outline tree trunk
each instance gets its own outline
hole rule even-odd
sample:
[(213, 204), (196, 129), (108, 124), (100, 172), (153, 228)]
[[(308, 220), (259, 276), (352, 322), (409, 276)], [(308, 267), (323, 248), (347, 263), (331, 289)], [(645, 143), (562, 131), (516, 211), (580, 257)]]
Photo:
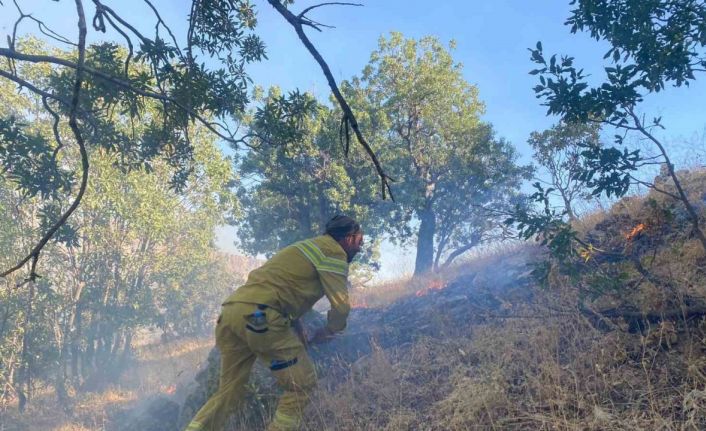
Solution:
[(71, 356), (72, 360), (71, 365), (72, 375), (78, 382), (81, 376), (80, 369), (80, 363), (79, 363), (81, 352), (80, 342), (82, 334), (82, 306), (79, 301), (76, 306), (74, 323), (71, 335)]
[(122, 343), (124, 339), (124, 331), (116, 331), (113, 337), (114, 339), (113, 344), (111, 348), (111, 363), (115, 363), (119, 362), (118, 355), (119, 357), (119, 351), (122, 347)]
[(91, 321), (90, 327), (88, 334), (86, 345), (86, 349), (84, 355), (84, 375), (87, 375), (95, 370), (95, 348), (97, 328), (96, 317), (97, 316), (93, 315)]
[(122, 354), (120, 361), (121, 366), (125, 366), (130, 359), (132, 355), (132, 340), (133, 336), (132, 332), (127, 332), (124, 342)]
[[(35, 281), (30, 281), (30, 287), (26, 313), (24, 317), (24, 325), (22, 345), (22, 359), (23, 369), (21, 374), (22, 378), (19, 386), (20, 390), (18, 394), (20, 397), (18, 405), (20, 412), (23, 412), (25, 408), (25, 404), (30, 401), (32, 384), (31, 385), (32, 378), (31, 374), (32, 370), (31, 347), (30, 348), (31, 338), (30, 329), (32, 313), (32, 302), (34, 298)], [(26, 387), (26, 392), (22, 393), (22, 386)]]
[(571, 201), (568, 197), (565, 190), (559, 187), (559, 191), (562, 199), (564, 203), (565, 209), (570, 222), (573, 222), (577, 219), (573, 210)]
[(439, 269), (442, 270), (448, 268), (455, 259), (464, 253), (470, 250), (475, 247), (481, 243), (482, 236), (480, 233), (476, 233), (471, 237), (470, 242), (464, 245), (459, 247), (455, 250), (448, 256), (443, 264)]
[(417, 237), (417, 245), (414, 275), (416, 277), (427, 273), (431, 271), (434, 258), (434, 237), (436, 229), (436, 218), (433, 210), (426, 208), (418, 213), (420, 224)]

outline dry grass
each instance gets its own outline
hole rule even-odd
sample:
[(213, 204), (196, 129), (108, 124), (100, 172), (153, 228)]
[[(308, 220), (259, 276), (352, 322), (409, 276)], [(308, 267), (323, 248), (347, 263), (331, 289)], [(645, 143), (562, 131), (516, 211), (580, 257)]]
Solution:
[[(687, 301), (706, 300), (705, 255), (699, 243), (671, 227), (669, 241), (661, 241), (641, 263), (658, 279), (671, 281), (668, 288), (645, 279), (627, 262), (610, 263), (592, 269), (609, 274), (625, 273), (627, 289), (603, 293), (593, 301), (587, 301), (583, 289), (595, 274), (585, 274), (578, 279), (557, 273), (551, 274), (551, 290), (535, 290), (535, 303), (526, 317), (498, 319), (469, 327), (454, 339), (442, 337), (425, 338), (391, 349), (374, 348), (373, 353), (352, 364), (342, 364), (330, 376), (346, 376), (322, 380), (306, 415), (305, 430), (459, 431), (464, 430), (706, 430), (706, 323), (705, 319), (646, 321), (637, 332), (630, 322), (613, 319), (606, 328), (577, 310), (580, 300), (593, 307), (626, 304), (645, 311), (687, 305)], [(60, 431), (100, 429), (110, 408), (134, 402), (138, 394), (163, 391), (199, 367), (212, 343), (210, 339), (158, 346), (146, 345), (140, 349), (140, 366), (124, 383), (129, 388), (82, 400), (87, 406), (79, 421), (52, 421), (50, 393), (46, 404), (23, 429)], [(474, 272), (478, 283), (493, 281), (491, 272), (525, 253), (538, 253), (535, 247), (513, 243), (479, 253), (440, 274), (424, 278), (389, 281), (377, 287), (352, 291), (352, 301), (358, 306), (381, 307), (431, 288), (438, 288), (467, 273)], [(638, 221), (648, 224), (647, 237), (658, 231), (662, 221), (643, 196), (623, 199), (610, 209), (589, 214), (573, 226), (581, 235), (595, 234), (598, 225), (612, 228), (612, 233), (596, 238), (619, 241)], [(691, 189), (706, 190), (703, 175), (690, 175), (686, 181)], [(663, 197), (648, 195), (659, 205), (666, 204)], [(42, 427), (51, 422), (54, 428)]]
[(174, 391), (177, 386), (188, 383), (193, 376), (204, 364), (210, 350), (214, 344), (213, 337), (208, 338), (179, 340), (174, 342), (153, 344), (145, 346), (138, 351), (137, 358), (138, 363), (133, 372), (123, 376), (119, 385), (131, 388), (142, 393), (152, 394), (161, 392), (166, 393)]
[(527, 254), (538, 253), (539, 249), (534, 245), (523, 242), (505, 242), (484, 248), (475, 252), (437, 273), (427, 275), (414, 278), (408, 275), (370, 287), (353, 289), (351, 293), (351, 302), (354, 308), (369, 308), (384, 307), (404, 298), (415, 295), (421, 296), (434, 289), (442, 289), (450, 282), (465, 274), (474, 273), (492, 278), (492, 274), (487, 274), (488, 268), (497, 268), (502, 267), (501, 263), (508, 260), (512, 260)]
[(598, 330), (580, 313), (538, 319), (509, 319), (475, 327), (469, 335), (454, 340), (424, 339), (406, 347), (390, 350), (378, 349), (352, 366), (344, 382), (321, 381), (319, 391), (307, 413), (307, 430), (556, 430), (697, 430), (706, 428), (706, 360), (702, 352), (706, 325), (693, 326), (664, 323), (647, 329), (644, 334), (632, 334), (625, 331), (602, 332)]
[[(660, 194), (624, 198), (608, 210), (592, 212), (573, 225), (580, 235), (607, 242), (616, 250), (632, 251), (625, 238), (639, 222), (647, 226), (640, 241), (653, 247), (639, 257), (653, 281), (638, 273), (629, 260), (599, 264), (578, 279), (557, 273), (550, 275), (551, 291), (536, 290), (533, 318), (502, 319), (470, 328), (466, 335), (455, 339), (427, 339), (393, 350), (378, 349), (352, 366), (345, 383), (325, 381), (308, 412), (307, 430), (626, 430), (706, 430), (706, 322), (705, 318), (652, 321), (643, 320), (639, 329), (634, 323), (615, 318), (605, 327), (577, 310), (579, 301), (595, 307), (628, 306), (652, 312), (674, 307), (685, 309), (690, 304), (706, 302), (706, 260), (700, 243), (688, 235), (688, 224), (679, 213), (681, 207)], [(359, 303), (370, 306), (383, 306), (432, 285), (513, 259), (522, 247), (477, 256), (443, 275), (411, 282), (403, 280), (354, 294)], [(704, 212), (706, 177), (704, 170), (681, 175), (696, 208)], [(596, 275), (625, 276), (622, 289), (601, 292), (591, 301), (585, 296)]]

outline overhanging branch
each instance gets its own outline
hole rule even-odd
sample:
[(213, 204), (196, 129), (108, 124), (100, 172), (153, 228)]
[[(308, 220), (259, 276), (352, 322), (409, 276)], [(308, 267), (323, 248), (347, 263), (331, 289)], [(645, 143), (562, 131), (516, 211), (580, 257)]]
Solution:
[[(242, 144), (249, 146), (247, 140), (235, 138), (234, 136), (229, 136), (216, 129), (216, 126), (220, 128), (225, 129), (221, 124), (211, 122), (173, 98), (156, 92), (135, 87), (130, 83), (120, 78), (96, 69), (83, 65), (82, 70), (96, 78), (104, 80), (120, 87), (125, 90), (144, 97), (173, 104), (196, 120), (217, 136), (234, 145)], [(50, 63), (74, 69), (77, 69), (77, 64), (68, 60), (53, 56), (24, 54), (11, 49), (4, 48), (0, 48), (0, 56), (21, 61), (26, 61), (34, 63)]]
[(29, 253), (16, 265), (0, 274), (0, 277), (4, 277), (16, 271), (32, 260), (30, 271), (27, 281), (34, 282), (38, 276), (36, 269), (37, 262), (42, 249), (77, 208), (81, 201), (87, 187), (89, 168), (89, 162), (84, 140), (77, 122), (79, 98), (83, 82), (83, 73), (85, 61), (86, 33), (87, 33), (84, 9), (81, 0), (75, 0), (78, 19), (79, 36), (78, 49), (78, 59), (72, 97), (69, 114), (69, 125), (73, 132), (80, 151), (82, 164), (82, 180), (78, 194), (69, 208), (51, 227), (43, 236)]
[[(301, 14), (295, 15), (289, 10), (278, 0), (267, 0), (269, 4), (293, 26), (299, 38), (307, 49), (317, 62), (321, 68), (326, 78), (330, 88), (341, 108), (343, 112), (343, 122), (353, 130), (359, 143), (364, 149), (370, 158), (374, 165), (381, 182), (381, 191), (383, 200), (386, 199), (386, 194), (389, 193), (392, 200), (395, 200), (389, 183), (395, 181), (385, 173), (377, 157), (365, 138), (360, 129), (356, 118), (352, 110), (340, 91), (328, 65), (318, 51), (314, 46), (304, 31), (303, 26), (310, 24), (303, 15), (308, 11), (326, 4), (316, 5), (304, 10)], [(345, 4), (336, 2), (331, 4)]]
[(325, 6), (334, 5), (351, 6), (355, 6), (362, 7), (363, 5), (358, 3), (340, 2), (324, 2), (326, 3), (322, 3), (311, 6), (303, 10), (298, 16), (299, 19), (304, 18), (307, 13), (313, 9)]

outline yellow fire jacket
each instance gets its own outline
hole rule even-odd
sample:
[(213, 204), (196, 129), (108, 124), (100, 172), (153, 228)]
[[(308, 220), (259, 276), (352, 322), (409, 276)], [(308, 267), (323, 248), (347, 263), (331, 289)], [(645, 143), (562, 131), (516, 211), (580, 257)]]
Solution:
[(328, 314), (328, 329), (337, 333), (345, 328), (350, 306), (347, 285), (348, 265), (345, 251), (330, 235), (323, 235), (292, 244), (278, 252), (261, 267), (251, 272), (246, 283), (239, 288), (225, 301), (223, 305), (236, 302), (242, 302), (268, 305), (293, 319), (297, 319), (312, 308), (315, 303), (325, 295), (332, 306)]

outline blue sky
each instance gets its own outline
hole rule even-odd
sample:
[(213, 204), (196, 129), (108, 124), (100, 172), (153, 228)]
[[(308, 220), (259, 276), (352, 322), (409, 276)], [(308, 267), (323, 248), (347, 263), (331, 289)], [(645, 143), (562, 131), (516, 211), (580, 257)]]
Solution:
[[(339, 81), (360, 73), (381, 36), (398, 30), (408, 37), (436, 36), (446, 43), (452, 39), (458, 43), (453, 57), (464, 66), (464, 75), (469, 82), (478, 86), (481, 98), (486, 104), (485, 120), (493, 123), (498, 133), (514, 144), (527, 161), (531, 156), (526, 141), (530, 132), (550, 127), (556, 119), (546, 117), (544, 107), (539, 104), (532, 90), (536, 78), (527, 74), (532, 67), (527, 49), (541, 39), (546, 53), (572, 54), (577, 63), (597, 79), (602, 77), (603, 55), (608, 48), (584, 34), (572, 35), (563, 23), (570, 13), (569, 0), (504, 0), (484, 1), (464, 0), (360, 0), (364, 7), (329, 6), (316, 9), (310, 16), (320, 22), (337, 27), (320, 33), (309, 30), (309, 34)], [(322, 99), (328, 97), (328, 87), (318, 66), (301, 44), (290, 26), (263, 0), (253, 0), (258, 9), (259, 33), (267, 45), (269, 60), (251, 67), (250, 74), (256, 83), (263, 86), (278, 85), (286, 90), (297, 88), (313, 92)], [(661, 115), (667, 128), (661, 136), (678, 151), (677, 161), (703, 164), (704, 149), (702, 135), (706, 127), (706, 118), (703, 113), (706, 79), (702, 78), (689, 88), (669, 88), (665, 92), (650, 96), (639, 109), (650, 117)], [(73, 1), (19, 0), (23, 9), (42, 19), (58, 31), (74, 38), (76, 31)], [(150, 12), (139, 0), (106, 1), (107, 4), (139, 25), (148, 35), (155, 23)], [(190, 2), (185, 0), (154, 1), (177, 33), (183, 33)], [(389, 277), (401, 270), (411, 270), (411, 259), (387, 244), (384, 250), (382, 276)], [(0, 33), (10, 33), (15, 12), (11, 2), (7, 0), (0, 8)], [(231, 228), (219, 232), (219, 244), (226, 249), (234, 232)], [(296, 11), (320, 2), (297, 0), (292, 8)], [(35, 27), (26, 22), (23, 28), (34, 32)]]

